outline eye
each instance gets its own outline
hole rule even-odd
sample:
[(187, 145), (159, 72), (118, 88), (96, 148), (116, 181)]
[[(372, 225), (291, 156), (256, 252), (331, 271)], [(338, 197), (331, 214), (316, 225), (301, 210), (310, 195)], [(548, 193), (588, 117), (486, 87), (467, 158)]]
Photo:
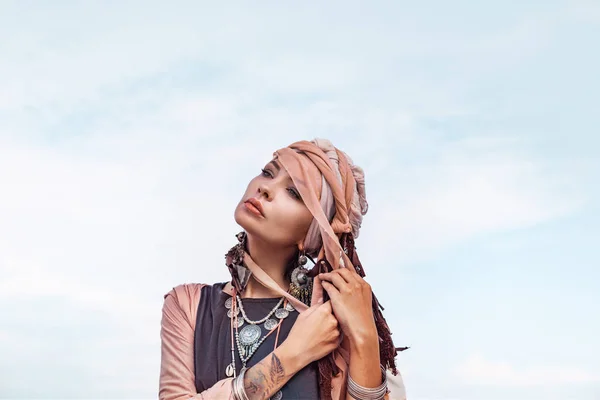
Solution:
[(297, 190), (294, 188), (292, 187), (287, 189), (290, 194), (294, 197), (299, 200), (301, 200), (301, 197)]
[(271, 172), (269, 170), (265, 169), (261, 169), (262, 173), (261, 174), (262, 176), (267, 177), (273, 178), (273, 176)]

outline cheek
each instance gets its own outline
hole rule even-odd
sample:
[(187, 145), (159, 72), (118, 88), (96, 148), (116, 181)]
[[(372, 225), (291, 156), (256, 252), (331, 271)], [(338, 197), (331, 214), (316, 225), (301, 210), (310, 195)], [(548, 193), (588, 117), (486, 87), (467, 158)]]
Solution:
[(281, 202), (286, 204), (280, 204), (280, 212), (277, 219), (277, 225), (285, 228), (286, 234), (295, 238), (293, 239), (300, 239), (306, 234), (313, 218), (311, 213), (303, 204), (298, 202), (295, 200), (289, 200), (291, 201)]
[(313, 216), (308, 209), (304, 206), (303, 205), (302, 210), (300, 217), (300, 223), (304, 229), (306, 231), (307, 231), (311, 224), (313, 219)]

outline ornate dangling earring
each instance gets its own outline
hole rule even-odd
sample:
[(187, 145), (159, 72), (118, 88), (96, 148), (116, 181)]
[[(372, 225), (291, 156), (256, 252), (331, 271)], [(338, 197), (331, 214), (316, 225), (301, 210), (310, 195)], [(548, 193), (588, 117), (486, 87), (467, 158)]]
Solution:
[(245, 266), (243, 261), (244, 257), (247, 237), (245, 232), (239, 232), (236, 236), (238, 243), (229, 250), (225, 257), (227, 266), (231, 274), (233, 285), (239, 293), (243, 292), (251, 275), (250, 270)]
[(291, 273), (290, 294), (305, 304), (310, 306), (311, 299), (312, 295), (313, 279), (308, 276), (309, 271), (304, 267), (307, 263), (307, 257), (304, 250), (302, 248), (299, 253), (296, 269), (295, 267)]

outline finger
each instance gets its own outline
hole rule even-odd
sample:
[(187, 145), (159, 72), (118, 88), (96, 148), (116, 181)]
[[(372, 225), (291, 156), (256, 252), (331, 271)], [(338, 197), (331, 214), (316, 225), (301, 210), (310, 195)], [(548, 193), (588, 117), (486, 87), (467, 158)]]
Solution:
[(323, 288), (325, 289), (332, 301), (338, 301), (341, 295), (340, 293), (333, 284), (329, 282), (324, 280), (325, 281), (322, 281)]
[(307, 316), (313, 313), (322, 305), (320, 304), (316, 305), (314, 305), (310, 307), (302, 312), (303, 315)]
[(326, 311), (331, 313), (332, 312), (332, 308), (331, 301), (329, 300), (323, 303), (318, 305), (317, 307), (322, 308)]
[(318, 275), (313, 279), (313, 288), (311, 302), (312, 305), (322, 304), (324, 299), (323, 293), (323, 289), (321, 284), (321, 280)]
[(361, 277), (354, 271), (354, 267), (342, 267), (344, 268), (340, 268), (335, 271), (336, 272), (345, 279), (348, 283), (352, 283), (356, 281), (356, 280)]
[(322, 281), (326, 281), (333, 284), (339, 292), (340, 291), (341, 291), (348, 288), (348, 283), (340, 274), (334, 273), (323, 273), (325, 274), (320, 274), (319, 276)]
[(314, 314), (319, 308), (320, 304), (319, 305), (315, 305), (308, 308), (303, 311), (299, 312), (299, 316), (303, 316), (301, 317), (306, 318), (310, 317), (310, 315)]

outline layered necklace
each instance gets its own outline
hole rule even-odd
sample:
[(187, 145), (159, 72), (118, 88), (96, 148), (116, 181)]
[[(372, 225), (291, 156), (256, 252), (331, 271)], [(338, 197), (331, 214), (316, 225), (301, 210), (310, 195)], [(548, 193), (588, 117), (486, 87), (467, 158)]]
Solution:
[[(277, 332), (274, 348), (277, 348), (279, 332), (283, 320), (289, 316), (295, 309), (286, 299), (282, 297), (272, 310), (264, 317), (259, 320), (252, 320), (248, 318), (243, 306), (242, 300), (236, 293), (225, 301), (225, 308), (228, 310), (226, 315), (230, 318), (231, 338), (231, 351), (232, 361), (226, 368), (226, 374), (229, 378), (237, 376), (235, 356), (235, 347), (242, 362), (242, 369), (247, 369), (247, 363), (261, 345), (272, 333)], [(282, 393), (279, 391), (270, 398), (274, 400), (278, 400), (282, 398)], [(263, 337), (263, 329), (266, 331)], [(242, 318), (239, 317), (241, 313)]]

